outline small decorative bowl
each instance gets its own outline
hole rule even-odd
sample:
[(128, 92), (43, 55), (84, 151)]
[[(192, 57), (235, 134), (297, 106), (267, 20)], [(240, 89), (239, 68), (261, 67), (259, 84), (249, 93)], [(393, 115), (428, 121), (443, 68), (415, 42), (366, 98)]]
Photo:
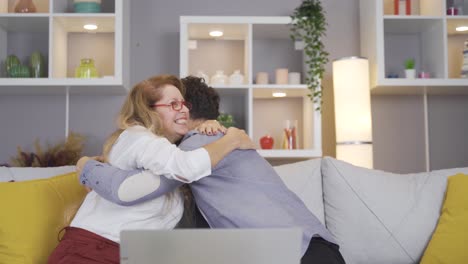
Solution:
[(74, 12), (77, 13), (100, 13), (101, 11), (101, 6), (99, 3), (95, 2), (77, 2), (75, 3), (74, 4)]

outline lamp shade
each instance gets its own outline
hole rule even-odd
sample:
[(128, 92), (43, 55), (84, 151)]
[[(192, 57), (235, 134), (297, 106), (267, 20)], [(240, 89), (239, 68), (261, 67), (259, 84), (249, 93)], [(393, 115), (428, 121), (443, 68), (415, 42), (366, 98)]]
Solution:
[(351, 163), (355, 165), (370, 168), (373, 166), (372, 155), (372, 127), (370, 97), (369, 72), (369, 64), (367, 59), (358, 57), (348, 57), (333, 61), (333, 68), (334, 102), (337, 151), (337, 158)]

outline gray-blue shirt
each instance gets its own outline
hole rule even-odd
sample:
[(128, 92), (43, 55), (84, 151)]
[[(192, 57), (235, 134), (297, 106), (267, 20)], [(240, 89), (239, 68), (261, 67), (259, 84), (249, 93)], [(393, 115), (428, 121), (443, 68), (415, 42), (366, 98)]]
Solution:
[[(200, 210), (212, 228), (276, 228), (297, 227), (302, 229), (303, 233), (302, 253), (304, 254), (313, 236), (319, 236), (332, 243), (336, 243), (330, 233), (325, 227), (306, 207), (294, 192), (290, 191), (269, 163), (254, 150), (234, 150), (216, 165), (212, 170), (212, 175), (203, 178), (190, 184), (194, 198)], [(110, 166), (96, 162), (88, 162), (85, 167), (81, 176), (82, 182), (92, 188), (103, 197), (119, 204), (130, 205), (135, 203), (125, 203), (118, 199), (117, 190), (123, 180), (131, 176), (135, 171), (131, 174)], [(184, 150), (193, 150), (212, 142), (222, 136), (206, 136), (191, 130), (184, 138), (179, 147)], [(182, 183), (177, 184), (162, 177), (161, 186), (154, 193), (147, 195), (135, 202), (142, 202), (159, 196), (171, 190)]]

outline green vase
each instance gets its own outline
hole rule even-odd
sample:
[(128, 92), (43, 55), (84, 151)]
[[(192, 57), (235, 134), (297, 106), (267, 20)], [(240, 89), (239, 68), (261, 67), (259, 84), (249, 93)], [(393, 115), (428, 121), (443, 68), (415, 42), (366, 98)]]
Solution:
[(6, 59), (5, 62), (6, 76), (9, 77), (13, 77), (12, 74), (12, 68), (17, 65), (21, 65), (21, 63), (17, 56), (13, 55), (9, 55)]
[(11, 67), (10, 73), (11, 77), (16, 78), (29, 78), (30, 76), (30, 71), (28, 66), (24, 65), (15, 65)]
[(44, 61), (43, 57), (40, 52), (36, 51), (31, 54), (30, 59), (31, 77), (36, 78), (46, 77), (45, 76)]
[(94, 65), (94, 60), (90, 58), (82, 58), (81, 61), (80, 65), (76, 68), (75, 73), (75, 77), (78, 78), (95, 78), (99, 77), (98, 74), (97, 70)]

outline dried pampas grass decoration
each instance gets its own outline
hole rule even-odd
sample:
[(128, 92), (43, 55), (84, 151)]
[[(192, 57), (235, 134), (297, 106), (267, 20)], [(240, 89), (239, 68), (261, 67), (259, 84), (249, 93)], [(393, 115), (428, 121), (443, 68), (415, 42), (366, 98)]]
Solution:
[(11, 165), (17, 167), (55, 167), (69, 165), (75, 165), (79, 158), (82, 156), (83, 146), (85, 140), (85, 136), (75, 133), (70, 133), (67, 139), (54, 145), (48, 145), (45, 151), (40, 144), (38, 139), (36, 139), (34, 144), (35, 152), (24, 152), (19, 145), (17, 148), (19, 154), (11, 159)]

